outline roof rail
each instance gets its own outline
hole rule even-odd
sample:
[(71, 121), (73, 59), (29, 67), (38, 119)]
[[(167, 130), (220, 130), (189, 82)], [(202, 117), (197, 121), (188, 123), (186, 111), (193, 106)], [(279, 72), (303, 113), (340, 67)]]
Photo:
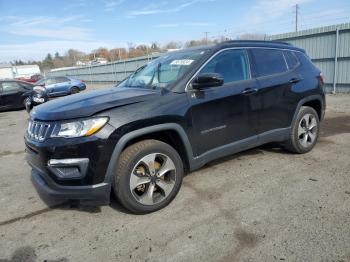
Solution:
[(227, 40), (229, 41), (225, 41), (221, 43), (269, 43), (276, 44), (291, 45), (290, 43), (283, 42), (279, 41), (263, 40)]

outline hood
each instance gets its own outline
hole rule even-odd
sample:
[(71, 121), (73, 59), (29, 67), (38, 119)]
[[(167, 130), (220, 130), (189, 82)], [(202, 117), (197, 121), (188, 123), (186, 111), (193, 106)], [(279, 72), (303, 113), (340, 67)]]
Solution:
[(120, 106), (141, 102), (150, 99), (155, 95), (159, 93), (159, 91), (149, 89), (133, 88), (118, 88), (114, 87), (110, 88), (92, 91), (71, 95), (63, 98), (59, 98), (48, 102), (34, 108), (31, 114), (31, 118), (45, 121), (70, 119), (90, 116), (104, 110)]

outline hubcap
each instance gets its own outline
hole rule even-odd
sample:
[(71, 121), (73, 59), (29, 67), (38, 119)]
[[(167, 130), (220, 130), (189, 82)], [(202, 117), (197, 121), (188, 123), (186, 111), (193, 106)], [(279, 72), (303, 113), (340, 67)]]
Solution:
[(167, 156), (163, 154), (159, 153), (153, 153), (148, 155), (147, 155), (140, 159), (133, 169), (130, 178), (130, 190), (135, 199), (140, 203), (144, 205), (153, 205), (162, 201), (171, 193), (175, 185), (176, 179), (176, 169), (173, 161)]
[(307, 114), (302, 117), (302, 118), (299, 123), (298, 128), (298, 138), (299, 142), (302, 146), (306, 148), (312, 145), (316, 139), (317, 131), (317, 122), (315, 116), (311, 114)]

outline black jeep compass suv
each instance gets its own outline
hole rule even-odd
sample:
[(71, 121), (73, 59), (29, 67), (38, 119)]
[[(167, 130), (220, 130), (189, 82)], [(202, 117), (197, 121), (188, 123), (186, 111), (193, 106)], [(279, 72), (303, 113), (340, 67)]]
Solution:
[(134, 213), (148, 213), (162, 208), (171, 202), (179, 191), (184, 174), (201, 167), (211, 160), (271, 142), (278, 142), (291, 152), (306, 153), (314, 147), (319, 133), (319, 121), (323, 119), (325, 108), (325, 99), (322, 74), (311, 62), (304, 50), (285, 43), (260, 41), (230, 41), (213, 46), (208, 46), (168, 53), (141, 68), (115, 87), (75, 95), (46, 103), (35, 108), (31, 114), (25, 140), (28, 161), (32, 168), (32, 179), (38, 190), (55, 198), (104, 204), (109, 203), (111, 190), (115, 194), (120, 203)]

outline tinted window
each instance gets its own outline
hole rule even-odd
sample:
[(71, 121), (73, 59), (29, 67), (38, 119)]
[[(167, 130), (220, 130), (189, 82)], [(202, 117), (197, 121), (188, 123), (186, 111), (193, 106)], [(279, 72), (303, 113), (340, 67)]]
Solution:
[(286, 51), (284, 52), (287, 64), (289, 69), (293, 69), (297, 66), (298, 62), (298, 61), (294, 53), (295, 52), (288, 51)]
[(21, 82), (20, 85), (26, 89), (33, 89), (33, 85), (28, 83)]
[(69, 82), (70, 80), (68, 78), (64, 77), (56, 77), (55, 80), (56, 83)]
[(18, 83), (14, 82), (3, 82), (2, 85), (3, 92), (19, 91), (20, 89), (20, 85)]
[(204, 66), (204, 68), (200, 71), (199, 75), (207, 73), (217, 73), (223, 76), (224, 80), (224, 83), (228, 83), (236, 81), (245, 80), (250, 78), (249, 69), (246, 52), (245, 50), (227, 50), (229, 51), (224, 51), (215, 56), (212, 60), (210, 60), (208, 64)]
[(281, 50), (267, 49), (263, 49), (257, 48), (259, 49), (252, 49), (252, 53), (255, 61), (256, 69), (258, 76), (263, 76), (270, 75), (287, 71), (287, 68), (283, 53)]

